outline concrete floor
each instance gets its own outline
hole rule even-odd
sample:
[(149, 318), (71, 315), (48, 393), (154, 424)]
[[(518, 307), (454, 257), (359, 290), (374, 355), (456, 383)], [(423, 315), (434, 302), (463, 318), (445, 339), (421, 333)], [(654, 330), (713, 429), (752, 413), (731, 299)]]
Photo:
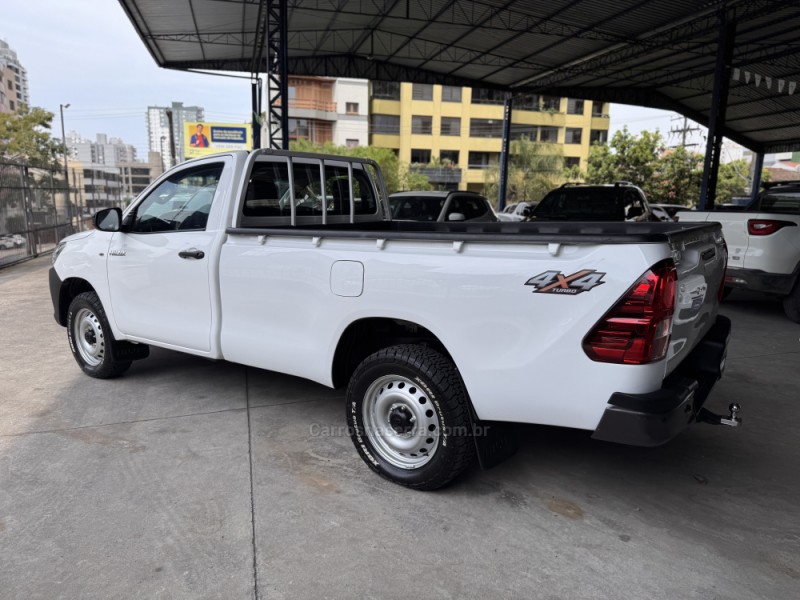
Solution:
[(735, 322), (727, 372), (709, 402), (721, 412), (731, 400), (742, 403), (744, 426), (737, 430), (697, 424), (664, 448), (642, 449), (591, 441), (585, 432), (524, 426), (520, 453), (490, 472), (474, 469), (445, 490), (433, 493), (412, 492), (378, 478), (360, 461), (348, 437), (318, 433), (343, 424), (343, 394), (292, 377), (156, 350), (117, 381), (96, 381), (81, 374), (68, 349), (65, 331), (53, 321), (46, 277), (49, 260), (44, 258), (0, 271), (0, 369), (0, 598), (13, 598), (393, 598), (666, 598), (796, 598), (800, 593), (800, 446), (796, 432), (800, 375), (800, 326), (786, 320), (777, 301), (735, 293), (723, 309)]

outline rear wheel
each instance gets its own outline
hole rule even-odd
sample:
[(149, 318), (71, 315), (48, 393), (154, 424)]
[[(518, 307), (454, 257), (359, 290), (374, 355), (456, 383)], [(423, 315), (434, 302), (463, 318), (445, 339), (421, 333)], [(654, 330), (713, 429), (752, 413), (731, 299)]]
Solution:
[(71, 350), (76, 361), (84, 372), (89, 376), (102, 379), (117, 377), (127, 371), (133, 361), (127, 360), (118, 360), (114, 358), (117, 342), (113, 337), (104, 309), (96, 293), (92, 291), (81, 293), (72, 300), (68, 310), (67, 332)]
[(396, 483), (420, 490), (431, 490), (447, 485), (473, 462), (475, 454), (466, 390), (453, 363), (437, 351), (419, 345), (398, 345), (378, 351), (364, 360), (354, 373), (347, 390), (347, 420), (353, 442), (362, 459), (378, 474)]
[(800, 323), (800, 280), (798, 280), (790, 294), (784, 298), (783, 305), (785, 313), (789, 319), (797, 323)]

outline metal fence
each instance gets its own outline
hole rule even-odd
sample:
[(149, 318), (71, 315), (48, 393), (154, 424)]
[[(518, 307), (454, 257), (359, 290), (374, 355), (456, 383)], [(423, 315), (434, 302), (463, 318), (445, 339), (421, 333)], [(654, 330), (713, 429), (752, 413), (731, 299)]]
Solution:
[(82, 226), (75, 208), (67, 199), (73, 196), (68, 193), (63, 170), (38, 168), (27, 165), (0, 160), (0, 268), (52, 250), (61, 239)]

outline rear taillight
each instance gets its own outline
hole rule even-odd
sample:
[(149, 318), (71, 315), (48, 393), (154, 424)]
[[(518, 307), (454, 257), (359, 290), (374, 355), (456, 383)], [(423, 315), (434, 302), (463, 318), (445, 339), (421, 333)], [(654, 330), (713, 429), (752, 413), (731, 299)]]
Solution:
[(676, 269), (672, 259), (667, 259), (656, 264), (641, 277), (597, 324), (583, 341), (583, 349), (593, 361), (623, 364), (645, 364), (663, 359), (667, 353), (672, 327), (672, 319), (675, 303)]
[(750, 235), (762, 236), (774, 233), (786, 226), (796, 226), (796, 223), (788, 221), (769, 219), (751, 219), (747, 221), (747, 228)]

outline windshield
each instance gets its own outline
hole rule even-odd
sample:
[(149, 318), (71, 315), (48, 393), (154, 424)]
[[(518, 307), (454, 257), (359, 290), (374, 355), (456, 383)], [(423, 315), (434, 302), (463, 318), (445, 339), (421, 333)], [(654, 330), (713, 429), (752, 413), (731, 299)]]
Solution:
[(403, 196), (399, 197), (390, 197), (389, 202), (393, 219), (404, 220), (429, 221), (437, 221), (441, 212), (445, 202), (445, 198), (437, 197), (413, 196)]
[(760, 203), (760, 210), (764, 212), (789, 213), (800, 213), (800, 191), (795, 191), (791, 192), (773, 192), (764, 194), (761, 198)]

